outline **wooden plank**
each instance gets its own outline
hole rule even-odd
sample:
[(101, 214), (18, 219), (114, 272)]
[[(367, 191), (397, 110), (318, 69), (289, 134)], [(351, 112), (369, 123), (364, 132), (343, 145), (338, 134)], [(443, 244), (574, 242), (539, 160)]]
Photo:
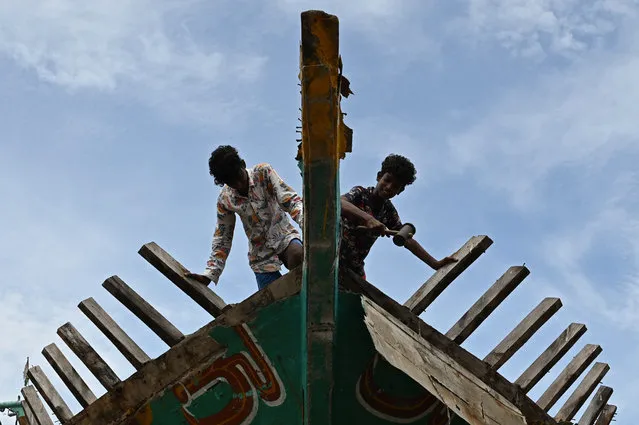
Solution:
[(43, 349), (42, 354), (59, 376), (83, 408), (96, 401), (96, 397), (85, 382), (57, 346), (53, 343)]
[[(253, 294), (248, 298), (222, 313), (220, 317), (201, 328), (179, 344), (145, 365), (131, 377), (123, 381), (116, 391), (109, 391), (74, 417), (67, 425), (95, 425), (128, 423), (135, 420), (131, 415), (159, 394), (197, 371), (202, 371), (215, 360), (226, 353), (227, 348), (211, 337), (212, 330), (217, 327), (230, 327), (252, 322), (264, 308), (277, 302), (297, 295), (300, 291), (302, 268), (298, 267), (269, 285), (264, 289)], [(123, 419), (123, 412), (127, 412), (128, 416)]]
[(610, 425), (616, 413), (617, 407), (618, 406), (612, 405), (606, 405), (600, 414), (596, 422), (596, 425)]
[(366, 298), (370, 299), (378, 306), (430, 344), (439, 352), (443, 353), (457, 364), (507, 399), (511, 403), (515, 405), (525, 416), (529, 423), (540, 423), (555, 424), (554, 420), (535, 403), (527, 397), (521, 388), (510, 382), (496, 371), (431, 326), (426, 323), (408, 309), (350, 270), (342, 270), (340, 276), (342, 289), (361, 294)]
[(303, 279), (301, 293), (301, 301), (304, 307), (300, 318), (305, 340), (301, 353), (301, 361), (304, 366), (303, 389), (303, 425), (329, 425), (338, 421), (332, 413), (334, 358), (334, 341), (336, 329), (336, 311), (338, 303), (338, 277), (340, 205), (339, 176), (339, 139), (338, 135), (340, 118), (339, 61), (339, 19), (322, 11), (306, 11), (301, 14), (301, 62), (300, 71), (302, 108), (303, 195), (304, 223), (303, 228), (304, 244)]
[(457, 343), (462, 344), (480, 325), (514, 290), (531, 272), (524, 266), (513, 266), (508, 269), (471, 307), (450, 329), (445, 335)]
[(29, 378), (57, 418), (58, 418), (62, 424), (71, 419), (73, 415), (71, 411), (58, 392), (54, 387), (46, 375), (39, 366), (32, 366), (27, 373)]
[(517, 352), (534, 334), (544, 324), (563, 306), (559, 298), (546, 298), (526, 316), (483, 360), (497, 370)]
[(574, 345), (587, 330), (585, 324), (572, 323), (547, 348), (520, 376), (514, 383), (518, 385), (527, 393), (547, 374), (550, 370)]
[(80, 303), (78, 307), (103, 333), (116, 347), (133, 366), (138, 371), (146, 362), (150, 361), (150, 357), (131, 339), (111, 317), (93, 298), (88, 298)]
[(452, 353), (444, 351), (403, 324), (368, 298), (362, 297), (366, 325), (373, 340), (376, 350), (391, 364), (405, 373), (421, 385), (459, 416), (471, 425), (496, 425), (507, 424), (512, 425), (529, 423), (533, 421), (512, 401), (494, 389), (492, 385), (482, 380), (477, 374), (465, 367)]
[(104, 387), (108, 390), (112, 390), (115, 386), (121, 382), (115, 373), (111, 368), (93, 348), (71, 323), (67, 322), (57, 330), (57, 334), (86, 366)]
[(184, 339), (184, 335), (159, 312), (117, 276), (112, 276), (104, 281), (102, 286), (125, 306), (153, 331), (159, 337), (170, 347), (174, 346)]
[(21, 403), (25, 414), (27, 424), (30, 425), (39, 425), (39, 423), (35, 417), (34, 413), (33, 412), (28, 404), (24, 399)]
[(214, 317), (218, 316), (226, 305), (224, 301), (207, 286), (185, 276), (189, 271), (154, 242), (150, 242), (142, 246), (138, 253), (146, 260), (209, 313)]
[(459, 260), (457, 262), (446, 266), (438, 270), (403, 304), (417, 315), (421, 314), (452, 282), (456, 278), (464, 271), (480, 256), (492, 245), (493, 241), (487, 236), (473, 236), (455, 253), (451, 256)]
[(567, 390), (602, 351), (602, 348), (598, 345), (587, 344), (582, 349), (562, 371), (548, 388), (541, 396), (536, 403), (547, 413), (557, 401)]
[(600, 414), (603, 410), (610, 398), (613, 392), (612, 388), (603, 385), (599, 387), (599, 388), (578, 423), (578, 425), (593, 425), (595, 421)]
[(597, 362), (586, 375), (582, 381), (564, 404), (555, 417), (558, 422), (572, 420), (581, 407), (582, 407), (606, 374), (610, 368), (608, 364)]
[(36, 420), (38, 425), (53, 425), (53, 422), (46, 410), (42, 402), (39, 397), (37, 392), (34, 386), (30, 385), (22, 388), (21, 392), (32, 413)]

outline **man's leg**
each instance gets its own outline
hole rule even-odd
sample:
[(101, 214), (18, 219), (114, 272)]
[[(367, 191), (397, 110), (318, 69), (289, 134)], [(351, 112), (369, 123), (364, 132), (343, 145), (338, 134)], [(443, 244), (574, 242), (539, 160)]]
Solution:
[(259, 291), (263, 289), (271, 283), (276, 280), (282, 276), (279, 271), (274, 271), (276, 272), (256, 273), (255, 272), (258, 287)]
[(297, 239), (293, 239), (285, 250), (278, 255), (280, 259), (288, 270), (292, 270), (303, 263), (303, 254), (304, 256), (303, 246), (301, 240)]

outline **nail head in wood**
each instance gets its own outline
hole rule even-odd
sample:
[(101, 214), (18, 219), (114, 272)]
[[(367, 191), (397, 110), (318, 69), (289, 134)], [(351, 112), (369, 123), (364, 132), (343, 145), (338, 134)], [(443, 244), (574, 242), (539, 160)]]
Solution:
[(97, 400), (96, 396), (90, 389), (86, 383), (57, 346), (53, 343), (42, 349), (42, 354), (81, 405), (84, 408)]

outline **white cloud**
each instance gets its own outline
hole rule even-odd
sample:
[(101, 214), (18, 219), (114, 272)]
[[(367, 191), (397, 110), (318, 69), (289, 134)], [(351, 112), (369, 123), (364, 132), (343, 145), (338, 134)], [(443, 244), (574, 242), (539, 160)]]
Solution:
[(568, 56), (599, 47), (603, 41), (602, 38), (616, 30), (620, 21), (636, 14), (637, 1), (633, 0), (467, 0), (467, 15), (454, 26), (456, 30), (468, 31), (470, 35), (494, 40), (515, 55), (540, 59), (550, 54)]
[(635, 76), (639, 74), (639, 58), (634, 50), (612, 54), (594, 54), (561, 72), (546, 73), (531, 85), (514, 90), (507, 97), (496, 102), (494, 107), (469, 128), (450, 137), (448, 144), (456, 170), (474, 169), (479, 172), (481, 179), (492, 187), (507, 191), (517, 205), (528, 208), (538, 201), (537, 195), (553, 170), (578, 170), (583, 172), (602, 167), (622, 152), (626, 154), (639, 152), (639, 106), (636, 101), (639, 96), (639, 84)]
[(230, 80), (239, 85), (252, 82), (259, 78), (265, 58), (247, 51), (234, 51), (233, 46), (221, 47), (224, 43), (206, 38), (207, 31), (197, 31), (205, 18), (211, 26), (215, 14), (199, 13), (204, 3), (199, 1), (152, 0), (127, 0), (116, 2), (100, 0), (89, 3), (75, 0), (34, 0), (26, 2), (0, 2), (0, 53), (11, 58), (24, 68), (35, 73), (42, 80), (74, 91), (85, 89), (123, 93), (137, 97), (172, 114), (190, 115), (197, 114), (200, 120), (224, 120), (227, 116), (236, 114), (239, 107), (229, 92), (222, 90)]

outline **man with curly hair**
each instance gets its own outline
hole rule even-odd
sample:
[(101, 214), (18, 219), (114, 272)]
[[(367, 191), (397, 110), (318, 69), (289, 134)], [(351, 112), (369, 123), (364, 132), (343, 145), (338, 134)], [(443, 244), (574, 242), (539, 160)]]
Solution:
[(303, 248), (300, 235), (290, 222), (286, 213), (301, 226), (303, 221), (303, 202), (294, 190), (283, 181), (271, 165), (264, 163), (248, 168), (234, 147), (226, 145), (213, 150), (209, 160), (209, 171), (216, 185), (223, 187), (217, 199), (217, 223), (212, 243), (212, 251), (204, 273), (200, 274), (188, 273), (187, 276), (207, 285), (212, 281), (217, 284), (231, 249), (237, 213), (240, 218), (249, 243), (249, 263), (256, 276), (258, 288), (262, 289), (281, 276), (280, 270), (282, 263), (289, 270), (295, 268), (303, 262)]
[[(355, 186), (347, 193), (341, 197), (342, 219), (342, 237), (340, 251), (340, 265), (350, 269), (366, 279), (364, 268), (365, 259), (377, 238), (390, 230), (399, 230), (403, 225), (391, 199), (395, 196), (403, 192), (405, 188), (416, 180), (416, 169), (410, 160), (401, 155), (391, 154), (385, 158), (377, 175), (377, 186), (370, 187)], [(433, 258), (413, 237), (406, 241), (405, 246), (409, 251), (432, 268), (436, 270), (457, 260), (451, 257), (446, 257), (440, 260)], [(367, 230), (357, 230), (358, 226), (365, 226)]]

